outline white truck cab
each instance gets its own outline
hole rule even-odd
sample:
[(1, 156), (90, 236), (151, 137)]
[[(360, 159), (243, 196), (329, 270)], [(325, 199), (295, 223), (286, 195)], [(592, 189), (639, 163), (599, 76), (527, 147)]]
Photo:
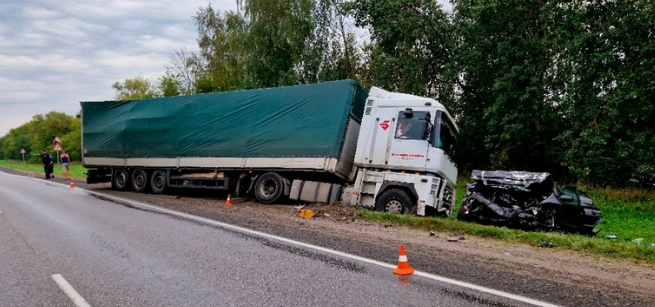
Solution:
[(417, 215), (421, 216), (432, 213), (450, 216), (454, 208), (454, 191), (457, 175), (457, 168), (450, 156), (456, 143), (458, 130), (450, 115), (443, 105), (434, 99), (386, 91), (374, 86), (369, 92), (358, 138), (354, 163), (358, 168), (355, 179), (354, 190), (359, 205), (375, 208), (376, 210), (394, 213), (412, 213), (415, 209)]

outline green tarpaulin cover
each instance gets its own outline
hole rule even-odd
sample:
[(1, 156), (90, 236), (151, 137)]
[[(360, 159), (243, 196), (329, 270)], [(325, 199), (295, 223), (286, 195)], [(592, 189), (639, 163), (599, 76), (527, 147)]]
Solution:
[(161, 157), (330, 157), (339, 158), (350, 114), (360, 121), (367, 94), (353, 79), (316, 84), (162, 98), (124, 101), (81, 102), (82, 112), (83, 152), (86, 157), (140, 158)]

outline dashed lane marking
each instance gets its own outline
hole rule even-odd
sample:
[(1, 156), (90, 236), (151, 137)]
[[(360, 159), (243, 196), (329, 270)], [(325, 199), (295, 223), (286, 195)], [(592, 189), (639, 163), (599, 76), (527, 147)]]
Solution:
[(55, 274), (51, 276), (51, 277), (58, 285), (63, 292), (70, 298), (77, 307), (91, 307), (91, 305), (87, 303), (85, 299), (71, 286), (61, 274)]

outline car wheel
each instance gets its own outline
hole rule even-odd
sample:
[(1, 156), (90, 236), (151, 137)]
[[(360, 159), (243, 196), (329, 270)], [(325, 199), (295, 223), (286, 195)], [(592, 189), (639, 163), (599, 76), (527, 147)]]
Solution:
[(381, 194), (377, 200), (375, 207), (376, 211), (392, 213), (401, 214), (410, 214), (413, 206), (414, 205), (411, 197), (405, 191), (398, 189), (390, 189)]

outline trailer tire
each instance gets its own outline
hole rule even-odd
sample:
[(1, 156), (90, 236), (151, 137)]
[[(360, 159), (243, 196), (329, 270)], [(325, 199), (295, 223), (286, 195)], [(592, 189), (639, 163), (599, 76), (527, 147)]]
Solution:
[(119, 191), (124, 191), (128, 190), (131, 184), (130, 181), (130, 175), (128, 170), (121, 168), (114, 170), (112, 175), (111, 182), (112, 188)]
[(389, 189), (381, 194), (377, 200), (375, 207), (376, 211), (393, 213), (402, 214), (409, 214), (412, 212), (413, 202), (411, 197), (404, 190), (398, 189)]
[(284, 179), (278, 174), (273, 172), (269, 172), (260, 176), (256, 182), (254, 192), (256, 199), (261, 203), (265, 204), (269, 204), (273, 203), (279, 199), (283, 195), (284, 189)]
[(131, 179), (132, 185), (134, 191), (140, 193), (145, 192), (149, 186), (150, 177), (148, 172), (142, 169), (135, 169), (132, 173)]
[(161, 194), (165, 192), (167, 188), (167, 178), (166, 171), (162, 170), (156, 170), (152, 173), (150, 181), (151, 189), (155, 194)]

